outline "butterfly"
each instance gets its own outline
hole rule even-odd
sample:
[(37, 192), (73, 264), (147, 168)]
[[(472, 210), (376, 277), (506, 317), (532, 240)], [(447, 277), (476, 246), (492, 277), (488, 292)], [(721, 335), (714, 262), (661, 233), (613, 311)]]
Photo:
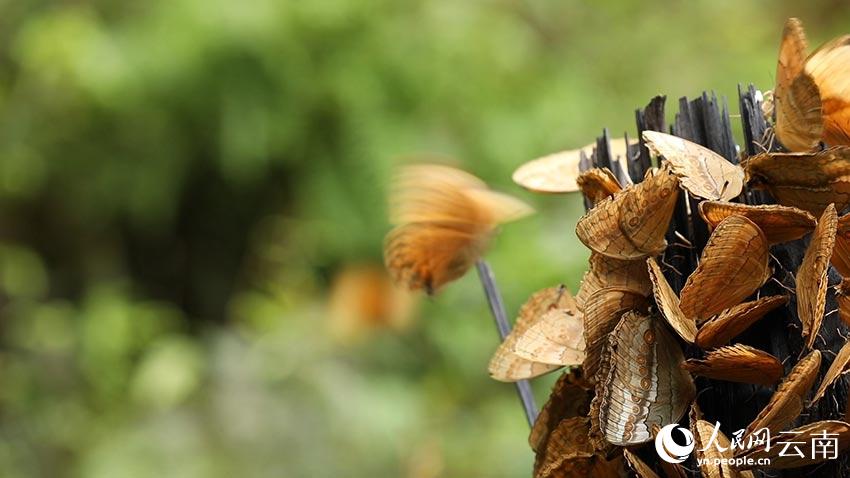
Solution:
[(678, 176), (683, 187), (693, 195), (704, 199), (728, 201), (736, 197), (741, 193), (744, 183), (744, 173), (739, 165), (733, 164), (717, 153), (700, 145), (676, 136), (654, 131), (643, 131), (642, 136), (646, 145), (655, 155), (662, 157), (671, 165), (672, 172)]
[(613, 196), (622, 190), (622, 187), (613, 173), (608, 168), (592, 168), (582, 173), (577, 177), (576, 181), (580, 189), (586, 198), (594, 205), (606, 198)]
[(785, 442), (789, 441), (793, 438), (793, 446), (798, 450), (815, 450), (818, 442), (823, 443), (824, 437), (829, 437), (830, 443), (835, 445), (829, 447), (830, 453), (785, 453), (786, 446), (780, 446), (775, 442), (770, 444), (762, 443), (751, 449), (744, 449), (745, 453), (739, 455), (748, 458), (740, 468), (755, 468), (760, 461), (769, 459), (771, 469), (787, 469), (815, 465), (830, 459), (830, 455), (833, 451), (840, 457), (845, 455), (846, 451), (850, 446), (850, 424), (843, 421), (833, 420), (823, 420), (804, 425), (785, 432)]
[(589, 248), (595, 252), (616, 259), (631, 260), (644, 258), (656, 255), (666, 247), (664, 236), (673, 213), (678, 195), (678, 179), (665, 168), (655, 171), (649, 171), (642, 182), (628, 187), (612, 197), (604, 199), (596, 205), (577, 222), (576, 231), (578, 238)]
[[(802, 411), (805, 399), (817, 378), (820, 369), (821, 355), (820, 350), (814, 350), (800, 360), (782, 381), (768, 403), (746, 429), (742, 436), (746, 437), (763, 428), (767, 428), (771, 435), (776, 434), (795, 419)], [(740, 455), (744, 453), (740, 451), (735, 455)]]
[(737, 304), (755, 292), (770, 276), (771, 272), (768, 266), (769, 251), (766, 237), (755, 224), (744, 216), (732, 215), (721, 221), (711, 234), (702, 252), (698, 267), (688, 278), (680, 294), (680, 308), (685, 315), (700, 324), (715, 315)]
[(653, 284), (653, 289), (655, 301), (659, 310), (676, 333), (684, 340), (688, 343), (694, 343), (697, 332), (695, 321), (684, 314), (679, 305), (679, 299), (664, 276), (660, 267), (654, 258), (648, 258), (647, 262), (649, 270), (649, 274)]
[(828, 283), (828, 270), (835, 242), (837, 225), (837, 218), (834, 206), (830, 204), (819, 220), (796, 276), (797, 312), (802, 324), (802, 333), (808, 348), (812, 348), (819, 332), (824, 316)]
[[(596, 146), (595, 142), (578, 149), (559, 152), (530, 161), (520, 166), (513, 174), (512, 178), (515, 183), (522, 187), (534, 192), (555, 194), (579, 191), (580, 187), (577, 183), (580, 173), (580, 163), (582, 154), (589, 158)], [(627, 170), (627, 152), (629, 147), (634, 147), (638, 144), (634, 142), (627, 144), (624, 138), (610, 140), (610, 157), (616, 158), (623, 170)]]
[(690, 374), (681, 368), (684, 358), (681, 348), (659, 318), (630, 311), (624, 314), (615, 328), (607, 337), (608, 341), (602, 358), (593, 401), (590, 408), (591, 428), (591, 439), (599, 449), (607, 443), (620, 446), (627, 446), (646, 442), (652, 439), (652, 429), (654, 425), (664, 425), (676, 422), (683, 416), (695, 397), (695, 387)]
[(755, 478), (752, 472), (739, 470), (732, 465), (733, 451), (729, 438), (718, 428), (714, 425), (702, 419), (700, 412), (695, 403), (692, 408), (690, 415), (690, 427), (694, 440), (694, 451), (703, 476), (707, 478)]
[(808, 45), (802, 24), (797, 18), (790, 18), (786, 22), (783, 30), (776, 75), (777, 81), (774, 92), (776, 119), (774, 130), (778, 139), (790, 151), (809, 151), (816, 148), (821, 141), (829, 145), (850, 145), (850, 35), (841, 36), (826, 43), (807, 56)]
[(525, 203), (510, 196), (490, 190), (481, 180), (465, 172), (450, 167), (426, 164), (405, 167), (394, 180), (390, 198), (390, 220), (395, 226), (386, 236), (384, 246), (385, 264), (394, 280), (412, 290), (423, 289), (430, 295), (447, 283), (460, 277), (480, 258), (497, 226), (529, 215), (534, 211)]
[(791, 206), (805, 210), (819, 217), (830, 203), (834, 203), (837, 211), (842, 211), (850, 202), (850, 146), (836, 146), (821, 151), (790, 153), (761, 153), (747, 159), (744, 163), (747, 185), (755, 189), (765, 189), (782, 205)]
[(824, 395), (827, 388), (831, 385), (842, 375), (846, 374), (850, 365), (850, 341), (847, 341), (835, 356), (811, 402), (813, 404), (820, 400)]
[(793, 207), (772, 204), (768, 205), (751, 205), (721, 201), (702, 201), (699, 205), (699, 212), (711, 231), (724, 219), (729, 216), (735, 214), (743, 216), (750, 220), (762, 230), (770, 244), (774, 244), (797, 240), (813, 230), (816, 224), (816, 219), (809, 212)]
[(784, 371), (782, 363), (774, 356), (760, 350), (745, 345), (737, 344), (730, 346), (722, 347), (711, 351), (702, 359), (689, 359), (684, 363), (684, 368), (694, 374), (718, 380), (755, 384), (772, 385), (779, 381)]
[(734, 306), (721, 312), (704, 323), (697, 333), (695, 343), (703, 349), (718, 347), (724, 345), (743, 332), (769, 312), (788, 303), (790, 297), (781, 295), (761, 297), (753, 301), (745, 302)]
[(331, 286), (328, 303), (328, 313), (332, 334), (342, 339), (353, 339), (372, 329), (384, 328), (403, 330), (410, 326), (416, 299), (414, 294), (393, 284), (384, 268), (376, 264), (348, 264), (335, 275)]
[(514, 327), (497, 349), (490, 361), (488, 368), (491, 377), (497, 380), (508, 382), (531, 378), (548, 373), (561, 367), (561, 365), (541, 362), (520, 357), (516, 352), (515, 347), (519, 339), (531, 328), (541, 321), (551, 311), (564, 311), (577, 314), (576, 305), (573, 298), (564, 285), (544, 289), (533, 294), (520, 309)]

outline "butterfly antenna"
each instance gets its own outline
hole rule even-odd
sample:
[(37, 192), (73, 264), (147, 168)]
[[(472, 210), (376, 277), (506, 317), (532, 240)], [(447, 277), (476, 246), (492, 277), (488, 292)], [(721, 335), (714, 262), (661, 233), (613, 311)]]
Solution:
[[(496, 284), (494, 274), (488, 263), (483, 260), (479, 260), (476, 264), (478, 275), (484, 289), (490, 310), (496, 324), (500, 337), (501, 341), (504, 341), (510, 332), (511, 327), (508, 322), (504, 304), (500, 293)], [(520, 380), (515, 382), (516, 388), (529, 424), (529, 426), (533, 426), (537, 416), (537, 410), (530, 384), (527, 380)]]

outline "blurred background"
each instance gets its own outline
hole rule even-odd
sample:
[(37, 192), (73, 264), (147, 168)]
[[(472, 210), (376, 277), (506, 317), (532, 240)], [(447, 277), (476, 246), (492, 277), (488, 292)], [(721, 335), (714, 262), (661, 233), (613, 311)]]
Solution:
[[(533, 196), (510, 183), (511, 170), (532, 157), (589, 143), (607, 125), (614, 136), (634, 132), (634, 109), (661, 92), (671, 101), (712, 88), (727, 98), (737, 114), (736, 86), (751, 82), (764, 90), (771, 88), (783, 18), (801, 16), (813, 46), (850, 29), (850, 10), (838, 0), (620, 2), (486, 0), (334, 0), (284, 1), (153, 0), (146, 2), (0, 0), (0, 475), (11, 477), (528, 477), (532, 461), (525, 420), (512, 387), (489, 379), (485, 368), (498, 340), (474, 271), (429, 300), (390, 289), (383, 276), (381, 249), (386, 230), (385, 185), (392, 168), (406, 161), (437, 158), (463, 168), (536, 205), (538, 215), (506, 226), (488, 253), (512, 316), (531, 292), (563, 281), (575, 292), (588, 255), (572, 233), (582, 206), (578, 196)], [(538, 379), (534, 384), (541, 405), (555, 376)]]

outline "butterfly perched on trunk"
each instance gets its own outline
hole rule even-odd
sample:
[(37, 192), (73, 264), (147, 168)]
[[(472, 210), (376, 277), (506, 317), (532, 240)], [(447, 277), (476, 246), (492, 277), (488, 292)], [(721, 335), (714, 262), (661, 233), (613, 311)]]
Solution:
[(489, 189), (483, 181), (465, 172), (450, 167), (434, 165), (415, 165), (404, 168), (393, 182), (390, 199), (390, 220), (396, 227), (387, 234), (384, 246), (385, 263), (394, 280), (413, 290), (422, 289), (431, 294), (445, 284), (462, 276), (481, 256), (496, 228), (500, 224), (521, 218), (534, 212), (529, 206), (515, 198)]
[(776, 77), (777, 81), (774, 92), (774, 107), (776, 114), (775, 133), (782, 145), (790, 151), (808, 151), (816, 148), (821, 141), (831, 146), (850, 144), (850, 35), (845, 35), (831, 40), (807, 56), (808, 45), (801, 22), (795, 18), (790, 18), (786, 22), (781, 41)]

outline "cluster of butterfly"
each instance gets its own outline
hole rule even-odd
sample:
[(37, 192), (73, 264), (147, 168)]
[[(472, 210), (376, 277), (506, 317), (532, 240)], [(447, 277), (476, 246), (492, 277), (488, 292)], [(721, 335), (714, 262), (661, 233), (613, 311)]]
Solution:
[[(714, 431), (694, 404), (696, 391), (692, 376), (778, 387), (769, 402), (745, 430), (744, 438), (763, 428), (775, 435), (800, 415), (820, 370), (821, 352), (814, 347), (825, 312), (828, 265), (850, 279), (850, 215), (836, 215), (850, 204), (850, 117), (843, 109), (850, 103), (850, 35), (830, 42), (807, 57), (805, 38), (798, 20), (790, 19), (784, 31), (772, 104), (775, 136), (790, 153), (759, 153), (736, 166), (707, 148), (664, 133), (644, 131), (642, 141), (659, 160), (659, 167), (648, 171), (642, 182), (622, 185), (608, 169), (592, 169), (579, 174), (580, 150), (560, 153), (527, 163), (517, 170), (513, 180), (527, 189), (551, 194), (581, 190), (593, 206), (578, 222), (575, 233), (591, 251), (590, 266), (574, 299), (563, 285), (536, 292), (521, 308), (513, 330), (495, 353), (488, 368), (493, 378), (504, 381), (526, 380), (567, 366), (532, 429), (530, 443), (536, 454), (535, 477), (588, 476), (623, 476), (625, 460), (641, 477), (651, 477), (657, 474), (633, 452), (634, 446), (649, 442), (662, 426), (680, 421), (690, 408), (691, 426), (704, 476), (753, 476), (750, 471), (738, 470), (709, 458), (771, 457), (774, 469), (816, 464), (817, 460), (778, 456), (778, 448), (700, 449)], [(405, 170), (395, 184), (392, 218), (396, 225), (385, 242), (385, 263), (396, 281), (430, 293), (464, 273), (478, 259), (497, 225), (527, 215), (532, 209), (517, 200), (488, 189), (480, 180), (460, 171), (440, 166), (414, 166)], [(807, 354), (783, 377), (783, 363), (764, 351), (730, 342), (769, 312), (788, 303), (789, 296), (764, 296), (746, 302), (771, 276), (769, 246), (798, 239), (811, 233), (810, 242), (796, 276), (796, 304)], [(666, 249), (665, 236), (681, 189), (701, 200), (698, 211), (712, 232), (697, 265), (678, 296), (666, 280), (656, 258)], [(850, 447), (850, 424), (842, 421), (822, 421), (796, 428), (796, 441), (811, 442), (816, 432), (826, 431), (838, 435), (841, 450)], [(850, 342), (835, 357), (809, 406), (823, 397), (827, 389), (850, 368)], [(767, 189), (779, 204), (754, 206), (732, 202), (746, 186)], [(706, 349), (704, 358), (685, 360), (680, 341)], [(850, 324), (850, 295), (839, 293), (840, 317)], [(662, 471), (669, 476), (686, 476), (680, 465), (661, 462)], [(850, 281), (843, 282), (839, 292), (850, 291)], [(721, 433), (719, 443), (730, 443)]]

